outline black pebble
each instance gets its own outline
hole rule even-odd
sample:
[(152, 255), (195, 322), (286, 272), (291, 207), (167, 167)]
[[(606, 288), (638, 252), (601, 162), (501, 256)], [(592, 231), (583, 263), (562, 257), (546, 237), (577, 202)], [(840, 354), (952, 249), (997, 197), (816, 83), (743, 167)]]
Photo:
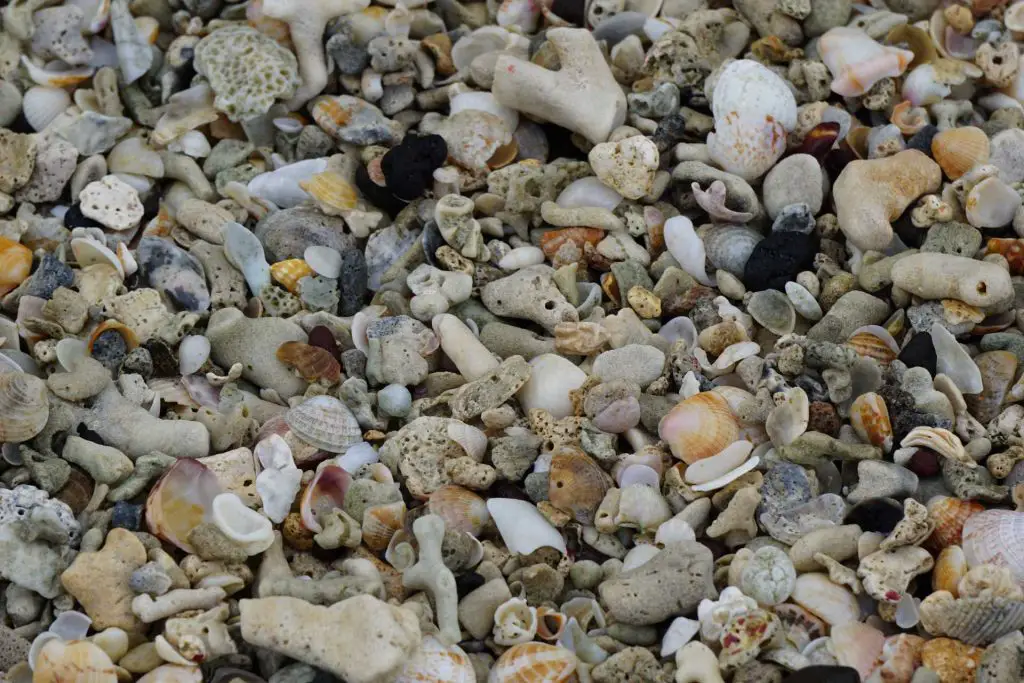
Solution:
[(122, 528), (131, 531), (136, 531), (140, 528), (143, 510), (143, 506), (138, 504), (134, 504), (124, 501), (119, 501), (114, 505), (111, 523), (114, 528)]
[(392, 218), (405, 207), (406, 203), (396, 198), (388, 188), (378, 185), (371, 179), (365, 166), (359, 165), (356, 170), (356, 185), (365, 198), (375, 207), (388, 213)]
[(92, 343), (91, 356), (100, 362), (111, 371), (117, 371), (128, 352), (127, 344), (123, 336), (116, 330), (107, 330), (99, 335)]
[(460, 598), (486, 583), (486, 579), (482, 576), (474, 572), (470, 572), (459, 575), (456, 579), (457, 591)]
[(775, 289), (783, 291), (787, 282), (794, 280), (799, 271), (812, 270), (814, 257), (818, 250), (820, 240), (815, 233), (809, 234), (782, 231), (773, 232), (755, 246), (746, 264), (742, 280), (749, 291), (761, 291), (767, 289)]
[(684, 138), (686, 121), (683, 113), (677, 112), (662, 119), (659, 123), (651, 139), (656, 145), (659, 151), (664, 153)]
[(929, 333), (922, 332), (915, 334), (898, 355), (898, 359), (909, 367), (922, 367), (928, 370), (933, 377), (936, 373), (937, 363), (937, 356)]
[(433, 184), (433, 172), (444, 163), (448, 155), (447, 146), (443, 138), (437, 135), (428, 135), (420, 136), (408, 134), (401, 143), (387, 152), (381, 160), (381, 169), (386, 179), (387, 187), (399, 200), (412, 201), (422, 196)]
[(551, 6), (551, 10), (555, 15), (577, 26), (583, 26), (584, 22), (584, 9), (586, 3), (581, 0), (554, 0)]
[(158, 377), (174, 377), (178, 375), (178, 361), (175, 353), (168, 344), (162, 341), (154, 338), (146, 342), (145, 347), (149, 352), (151, 359), (153, 376)]
[(363, 252), (358, 249), (352, 249), (342, 253), (341, 275), (339, 279), (340, 289), (339, 315), (350, 316), (362, 309), (367, 292), (367, 266)]
[(784, 679), (781, 683), (860, 683), (860, 676), (854, 668), (838, 666), (814, 665), (797, 670)]
[(897, 501), (886, 498), (876, 498), (862, 502), (851, 509), (844, 520), (844, 524), (857, 524), (864, 531), (871, 531), (885, 534), (889, 534), (903, 517), (903, 508)]
[(907, 149), (916, 149), (926, 154), (931, 157), (931, 147), (932, 139), (939, 133), (939, 129), (933, 125), (927, 125), (916, 133), (907, 141)]
[(102, 229), (104, 226), (98, 222), (84, 215), (81, 211), (80, 202), (74, 202), (64, 215), (63, 220), (64, 226), (70, 230), (77, 227), (94, 227)]

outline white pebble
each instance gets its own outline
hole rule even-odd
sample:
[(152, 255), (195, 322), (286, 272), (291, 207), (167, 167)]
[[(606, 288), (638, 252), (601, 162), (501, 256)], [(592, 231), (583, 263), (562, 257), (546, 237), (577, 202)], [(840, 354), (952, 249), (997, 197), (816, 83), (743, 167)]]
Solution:
[(535, 246), (525, 246), (513, 249), (500, 259), (498, 264), (499, 268), (510, 271), (544, 263), (545, 257), (543, 251), (539, 248)]

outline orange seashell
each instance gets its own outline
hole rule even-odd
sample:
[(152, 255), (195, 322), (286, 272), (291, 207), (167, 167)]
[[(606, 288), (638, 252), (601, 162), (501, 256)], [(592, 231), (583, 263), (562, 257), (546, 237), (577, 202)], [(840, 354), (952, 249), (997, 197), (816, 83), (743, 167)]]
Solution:
[(885, 329), (873, 325), (871, 329), (859, 329), (847, 340), (846, 345), (852, 348), (859, 356), (873, 358), (881, 365), (886, 366), (898, 356), (898, 349), (895, 342)]
[(564, 683), (571, 680), (577, 666), (576, 654), (566, 648), (535, 642), (529, 642), (513, 646), (496, 661), (488, 679), (488, 683)]
[(959, 641), (948, 638), (935, 638), (926, 642), (921, 650), (921, 659), (923, 665), (937, 674), (939, 680), (943, 683), (974, 683), (978, 667), (985, 648), (973, 647)]
[(966, 556), (961, 547), (957, 545), (951, 545), (942, 549), (935, 562), (932, 575), (932, 586), (934, 591), (948, 591), (956, 598), (959, 594), (959, 583), (969, 569)]
[(203, 523), (212, 521), (212, 503), (214, 498), (222, 492), (219, 482), (211, 470), (197, 460), (182, 458), (172, 465), (157, 482), (150, 491), (146, 501), (146, 521), (150, 532), (190, 554), (193, 550), (187, 539), (191, 530)]
[(474, 492), (457, 485), (443, 485), (430, 495), (428, 506), (430, 513), (438, 515), (445, 521), (446, 527), (467, 533), (475, 537), (479, 536), (490, 519), (485, 500)]
[(487, 162), (487, 166), (492, 170), (501, 168), (515, 161), (518, 154), (518, 145), (514, 137), (509, 143), (498, 148)]
[(18, 242), (0, 236), (0, 297), (13, 290), (27, 278), (30, 273), (33, 258), (31, 250)]
[(270, 269), (272, 278), (287, 289), (287, 290), (298, 297), (300, 291), (299, 281), (304, 277), (311, 276), (315, 274), (312, 268), (302, 259), (296, 258), (278, 262), (272, 265)]
[(923, 107), (913, 107), (911, 100), (905, 100), (895, 106), (890, 118), (890, 122), (898, 127), (903, 135), (909, 136), (913, 135), (921, 130), (931, 122), (927, 112)]
[(300, 187), (308, 193), (325, 213), (336, 216), (355, 208), (358, 200), (358, 191), (338, 173), (331, 171), (314, 174), (311, 178), (299, 182)]
[(880, 447), (886, 452), (891, 450), (893, 443), (893, 431), (887, 407), (883, 398), (876, 393), (870, 392), (856, 398), (850, 408), (850, 416), (851, 424), (859, 437), (872, 445)]
[(117, 668), (107, 654), (99, 646), (87, 641), (76, 641), (66, 642), (60, 639), (53, 639), (46, 643), (41, 649), (37, 657), (32, 678), (33, 683), (118, 683)]
[(670, 447), (674, 456), (689, 464), (715, 455), (726, 447), (739, 439), (739, 424), (730, 410), (727, 400), (716, 392), (701, 392), (677, 404), (668, 414), (663, 417), (659, 425), (659, 435)]
[(973, 168), (988, 161), (990, 150), (989, 137), (979, 128), (971, 126), (943, 130), (934, 137), (931, 144), (932, 155), (950, 180), (956, 180)]
[(335, 384), (341, 381), (341, 368), (340, 364), (329, 351), (319, 347), (295, 341), (289, 341), (281, 345), (276, 352), (276, 358), (286, 365), (297, 370), (302, 378), (310, 382), (322, 379), (326, 380), (329, 384)]
[(957, 545), (961, 544), (964, 524), (972, 515), (985, 510), (985, 506), (978, 502), (943, 496), (938, 496), (928, 501), (927, 506), (930, 520), (935, 524), (935, 529), (924, 545), (934, 550), (940, 550), (952, 545)]
[(129, 351), (139, 347), (139, 339), (131, 328), (116, 320), (112, 319), (108, 319), (96, 327), (90, 335), (87, 346), (90, 354), (95, 343), (102, 334), (111, 331), (116, 331), (124, 340)]
[(548, 259), (555, 260), (557, 255), (559, 265), (563, 265), (572, 262), (582, 261), (586, 251), (587, 244), (594, 248), (604, 237), (604, 231), (596, 228), (580, 227), (568, 227), (545, 232), (540, 239), (540, 247)]
[(373, 506), (365, 509), (362, 521), (362, 537), (365, 544), (374, 551), (385, 551), (393, 535), (404, 526), (406, 511), (405, 502), (399, 501), (397, 502)]
[(1005, 257), (1010, 267), (1011, 274), (1018, 275), (1024, 274), (1024, 239), (1010, 238), (992, 238), (988, 240), (986, 247), (986, 254), (991, 254), (998, 253)]
[(552, 456), (549, 474), (549, 501), (556, 507), (572, 514), (575, 519), (584, 524), (592, 524), (597, 509), (611, 485), (611, 478), (593, 459), (581, 450), (573, 448), (562, 448)]

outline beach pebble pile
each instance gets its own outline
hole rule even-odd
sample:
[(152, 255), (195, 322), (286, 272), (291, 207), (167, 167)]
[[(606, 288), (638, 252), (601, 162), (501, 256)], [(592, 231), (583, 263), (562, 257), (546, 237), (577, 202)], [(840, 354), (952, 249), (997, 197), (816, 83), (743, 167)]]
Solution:
[(1024, 671), (1024, 0), (24, 0), (0, 6), (0, 683), (1023, 683)]

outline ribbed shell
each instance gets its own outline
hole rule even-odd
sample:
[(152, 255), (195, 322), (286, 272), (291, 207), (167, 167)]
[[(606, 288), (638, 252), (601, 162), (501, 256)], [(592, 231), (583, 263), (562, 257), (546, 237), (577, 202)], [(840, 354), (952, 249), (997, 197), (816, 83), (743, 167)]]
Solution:
[(39, 653), (36, 661), (32, 678), (33, 683), (117, 683), (117, 669), (107, 654), (97, 646), (87, 641), (74, 641), (67, 643), (62, 640), (55, 639), (46, 644)]
[(898, 352), (881, 334), (884, 328), (879, 328), (879, 334), (866, 330), (856, 331), (846, 342), (859, 356), (873, 358), (882, 365), (887, 365), (898, 356)]
[(406, 512), (405, 502), (399, 501), (393, 503), (378, 505), (367, 508), (364, 512), (362, 523), (362, 537), (365, 544), (374, 551), (381, 551), (386, 549), (392, 537), (404, 524)]
[(761, 233), (749, 227), (737, 225), (721, 225), (712, 227), (702, 235), (707, 258), (715, 268), (725, 270), (739, 277), (743, 276), (745, 266), (754, 248), (764, 237)]
[(323, 379), (334, 385), (341, 380), (341, 365), (328, 350), (297, 341), (287, 341), (277, 349), (276, 356), (281, 362), (295, 369), (302, 378), (310, 382)]
[(585, 524), (592, 524), (596, 510), (611, 485), (611, 479), (596, 462), (581, 450), (566, 448), (555, 453), (552, 457), (549, 474), (549, 501), (556, 507), (570, 513), (578, 521)]
[(450, 528), (468, 533), (475, 537), (479, 536), (490, 519), (490, 514), (487, 509), (485, 500), (474, 492), (456, 485), (444, 485), (436, 490), (430, 495), (428, 506), (430, 513), (438, 515), (445, 521), (446, 529)]
[(936, 636), (948, 636), (973, 645), (988, 645), (1007, 633), (1024, 628), (1024, 601), (1000, 597), (979, 597), (940, 601), (923, 601), (920, 606), (921, 623), (928, 632)]
[(689, 464), (716, 454), (739, 438), (739, 425), (729, 408), (727, 400), (715, 392), (701, 392), (677, 404), (668, 414), (663, 417), (659, 425), (659, 436), (668, 443), (674, 456)]
[(1024, 536), (1024, 513), (1006, 510), (985, 510), (969, 517), (963, 527), (963, 539), (962, 546), (970, 566), (975, 567), (981, 564), (992, 564), (1009, 568), (1017, 581), (1024, 581), (1024, 545), (1021, 541)]
[(339, 174), (331, 170), (313, 175), (310, 179), (299, 182), (300, 187), (304, 190), (330, 215), (339, 215), (343, 212), (355, 208), (358, 198), (357, 190)]
[(288, 410), (284, 419), (294, 434), (307, 443), (320, 449), (335, 453), (342, 453), (349, 447), (362, 440), (360, 428), (356, 419), (345, 405), (339, 400), (330, 396), (322, 395), (311, 398)]
[(434, 636), (428, 635), (423, 638), (421, 647), (415, 657), (409, 661), (394, 681), (394, 683), (475, 683), (476, 679), (473, 667), (466, 653), (457, 645), (445, 646)]
[(537, 642), (531, 642), (513, 646), (502, 655), (492, 667), (487, 683), (563, 683), (570, 680), (577, 666), (577, 656), (568, 649)]
[(22, 372), (7, 372), (0, 375), (0, 442), (20, 443), (35, 437), (46, 425), (49, 413), (48, 392), (45, 382), (40, 378)]
[(270, 266), (271, 277), (293, 294), (298, 295), (300, 291), (299, 281), (304, 277), (311, 276), (315, 274), (313, 270), (304, 260), (296, 258), (278, 262)]
[(0, 237), (0, 295), (12, 290), (29, 276), (33, 259), (32, 252), (28, 247), (7, 238)]
[(990, 152), (990, 142), (988, 136), (981, 129), (971, 126), (954, 128), (941, 131), (932, 139), (931, 148), (933, 157), (950, 179), (955, 180), (959, 178), (977, 165), (988, 161)]
[(984, 510), (985, 506), (975, 501), (963, 500), (954, 497), (938, 496), (928, 501), (927, 505), (930, 521), (934, 523), (935, 527), (933, 532), (924, 545), (935, 550), (940, 550), (952, 545), (960, 545), (965, 522), (972, 516)]

